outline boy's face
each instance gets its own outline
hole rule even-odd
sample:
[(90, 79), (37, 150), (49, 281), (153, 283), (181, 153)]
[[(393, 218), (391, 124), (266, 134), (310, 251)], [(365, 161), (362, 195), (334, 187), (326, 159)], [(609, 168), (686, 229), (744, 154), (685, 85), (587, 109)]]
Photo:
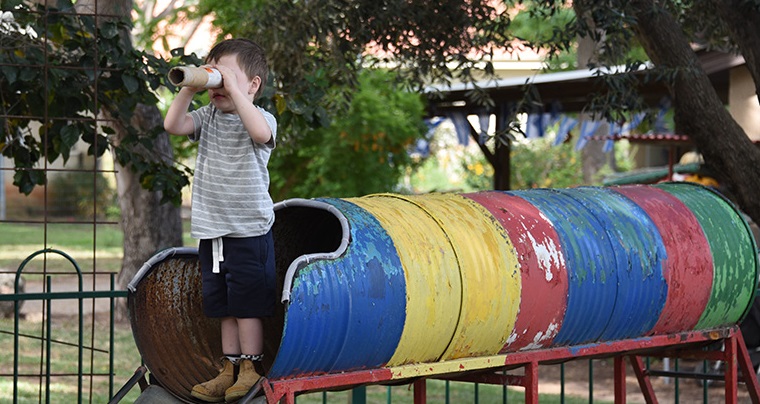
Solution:
[[(236, 54), (222, 56), (218, 60), (209, 62), (212, 67), (220, 67), (224, 77), (224, 87), (216, 89), (209, 89), (209, 98), (214, 106), (223, 112), (228, 113), (232, 113), (236, 112), (235, 106), (230, 96), (230, 91), (234, 91), (233, 86), (237, 88), (241, 93), (246, 95), (251, 102), (258, 88), (260, 79), (257, 77), (249, 80), (246, 74), (243, 72), (238, 64)], [(236, 80), (229, 82), (228, 72), (234, 74)]]

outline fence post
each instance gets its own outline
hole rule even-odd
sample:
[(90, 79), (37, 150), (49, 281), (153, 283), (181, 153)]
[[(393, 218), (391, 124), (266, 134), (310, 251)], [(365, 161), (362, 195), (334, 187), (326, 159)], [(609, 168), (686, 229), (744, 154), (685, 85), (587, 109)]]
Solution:
[(348, 404), (366, 404), (367, 400), (366, 399), (366, 386), (361, 386), (353, 388), (351, 391), (350, 389), (349, 395)]

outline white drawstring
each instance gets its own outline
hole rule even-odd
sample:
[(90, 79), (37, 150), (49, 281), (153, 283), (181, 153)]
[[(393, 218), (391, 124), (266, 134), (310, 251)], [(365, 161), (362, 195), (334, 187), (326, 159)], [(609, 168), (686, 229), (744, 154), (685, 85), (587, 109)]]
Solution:
[(224, 261), (223, 250), (223, 242), (221, 237), (219, 237), (211, 240), (212, 244), (212, 256), (213, 266), (212, 273), (220, 273), (219, 263)]

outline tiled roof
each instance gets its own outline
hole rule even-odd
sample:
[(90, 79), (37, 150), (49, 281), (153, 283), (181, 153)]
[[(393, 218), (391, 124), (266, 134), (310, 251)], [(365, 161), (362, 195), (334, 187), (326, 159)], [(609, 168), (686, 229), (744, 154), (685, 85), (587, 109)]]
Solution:
[(627, 140), (631, 142), (646, 143), (687, 143), (691, 141), (687, 135), (683, 135), (671, 133), (646, 133), (644, 134), (626, 134), (595, 136), (591, 139), (598, 140)]

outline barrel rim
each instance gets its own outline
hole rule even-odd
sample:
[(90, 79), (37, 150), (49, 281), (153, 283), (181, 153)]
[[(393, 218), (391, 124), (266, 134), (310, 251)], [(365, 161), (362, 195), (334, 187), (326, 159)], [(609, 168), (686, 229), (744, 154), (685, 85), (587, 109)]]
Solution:
[(187, 255), (198, 256), (198, 249), (195, 247), (171, 247), (159, 251), (146, 261), (138, 271), (129, 283), (127, 287), (128, 291), (132, 293), (135, 293), (139, 284), (145, 276), (149, 274), (154, 267), (159, 263), (167, 259), (176, 256)]
[(344, 254), (348, 247), (350, 236), (350, 230), (348, 220), (342, 212), (336, 207), (326, 202), (312, 199), (295, 198), (279, 202), (274, 205), (274, 212), (290, 207), (303, 207), (323, 210), (334, 215), (340, 224), (342, 232), (341, 243), (335, 251), (324, 253), (324, 252), (301, 255), (293, 260), (289, 265), (285, 275), (281, 299), (281, 303), (285, 304), (290, 301), (290, 294), (292, 287), (294, 278), (299, 270), (305, 267), (310, 263), (319, 260), (330, 260), (338, 258)]

